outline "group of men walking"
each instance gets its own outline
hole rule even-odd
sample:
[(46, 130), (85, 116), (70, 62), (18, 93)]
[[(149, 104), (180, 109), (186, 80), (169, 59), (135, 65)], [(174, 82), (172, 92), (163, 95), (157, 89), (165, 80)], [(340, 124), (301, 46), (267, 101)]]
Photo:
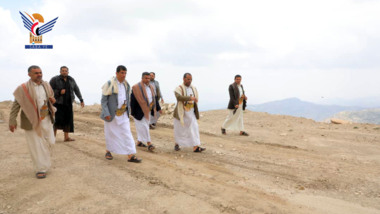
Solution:
[[(18, 86), (14, 93), (15, 99), (12, 106), (9, 122), (9, 128), (12, 133), (17, 129), (17, 115), (21, 108), (21, 128), (25, 130), (25, 135), (35, 168), (37, 178), (44, 178), (51, 165), (50, 149), (55, 143), (56, 130), (64, 130), (64, 142), (76, 140), (69, 137), (69, 132), (74, 132), (73, 113), (73, 104), (76, 94), (84, 108), (84, 102), (80, 91), (74, 79), (68, 75), (69, 69), (65, 66), (60, 67), (60, 75), (53, 77), (49, 83), (42, 80), (42, 71), (40, 67), (33, 65), (28, 68), (29, 81)], [(150, 135), (150, 130), (155, 128), (159, 116), (162, 112), (159, 101), (164, 102), (158, 82), (155, 78), (155, 73), (144, 72), (141, 77), (141, 81), (131, 87), (126, 80), (127, 70), (125, 66), (121, 65), (116, 68), (116, 76), (107, 81), (102, 87), (101, 105), (102, 109), (100, 117), (104, 122), (104, 130), (106, 146), (105, 158), (109, 160), (113, 159), (112, 153), (116, 154), (127, 155), (128, 162), (139, 163), (143, 160), (136, 156), (136, 147), (146, 147), (148, 151), (155, 151)], [(198, 100), (199, 96), (196, 87), (192, 85), (192, 76), (189, 72), (183, 75), (183, 83), (176, 88), (174, 92), (177, 102), (174, 112), (174, 133), (175, 143), (174, 150), (178, 151), (183, 147), (192, 147), (194, 152), (203, 152), (207, 148), (202, 148), (197, 120), (199, 119)], [(222, 127), (222, 134), (226, 134), (226, 130), (240, 130), (240, 135), (248, 136), (243, 127), (243, 110), (245, 109), (247, 97), (241, 84), (241, 76), (236, 74), (234, 83), (229, 86), (230, 101), (228, 106), (229, 114)], [(129, 115), (133, 117), (137, 134), (137, 143), (136, 145), (130, 127)]]

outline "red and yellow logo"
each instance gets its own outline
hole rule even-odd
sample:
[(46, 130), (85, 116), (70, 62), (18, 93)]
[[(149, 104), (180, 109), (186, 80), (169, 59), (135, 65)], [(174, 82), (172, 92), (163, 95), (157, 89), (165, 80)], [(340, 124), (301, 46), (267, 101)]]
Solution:
[[(37, 13), (30, 15), (28, 13), (24, 12), (26, 14), (24, 14), (20, 12), (22, 20), (23, 20), (24, 26), (30, 33), (30, 44), (38, 44), (42, 44), (43, 34), (44, 34), (51, 31), (58, 18), (58, 17), (50, 21), (45, 24), (41, 24), (44, 23), (44, 19), (42, 15)], [(38, 48), (40, 46), (36, 46), (37, 49)], [(30, 45), (28, 46), (31, 47)], [(52, 49), (52, 44), (51, 47)], [(43, 48), (45, 47), (40, 47)]]

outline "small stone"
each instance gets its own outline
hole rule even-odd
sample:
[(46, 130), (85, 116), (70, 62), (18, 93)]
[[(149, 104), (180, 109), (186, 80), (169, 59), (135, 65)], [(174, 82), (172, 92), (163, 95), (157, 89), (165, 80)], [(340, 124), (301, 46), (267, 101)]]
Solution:
[(148, 182), (151, 184), (155, 184), (159, 183), (155, 180), (152, 180)]

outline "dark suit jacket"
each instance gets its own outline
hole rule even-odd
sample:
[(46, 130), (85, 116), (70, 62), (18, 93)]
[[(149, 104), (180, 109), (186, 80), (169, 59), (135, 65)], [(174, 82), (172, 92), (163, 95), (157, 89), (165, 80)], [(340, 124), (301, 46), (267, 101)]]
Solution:
[[(64, 104), (63, 94), (62, 96), (61, 93), (60, 93), (62, 89), (65, 89), (65, 82), (62, 76), (61, 75), (57, 75), (50, 80), (50, 84), (54, 92), (54, 96), (56, 100), (56, 104)], [(74, 93), (79, 98), (80, 102), (83, 102), (83, 99), (80, 91), (74, 79), (70, 76), (67, 77), (69, 83), (71, 99), (71, 103), (73, 103), (75, 98)]]
[[(131, 98), (131, 114), (135, 119), (140, 120), (144, 117), (144, 114), (138, 102), (133, 93), (133, 89), (132, 91)], [(156, 100), (156, 111), (160, 111), (161, 109), (160, 105), (159, 104), (158, 99), (154, 99)], [(153, 109), (151, 112), (152, 116), (153, 114)]]
[[(228, 105), (228, 109), (235, 109), (235, 106), (238, 105), (239, 105), (239, 99), (241, 96), (238, 87), (236, 83), (234, 83), (229, 86), (229, 90), (230, 100)], [(245, 110), (246, 106), (246, 100), (244, 100), (243, 103), (243, 110)], [(244, 85), (241, 85), (243, 93), (245, 96), (245, 92), (243, 86)]]

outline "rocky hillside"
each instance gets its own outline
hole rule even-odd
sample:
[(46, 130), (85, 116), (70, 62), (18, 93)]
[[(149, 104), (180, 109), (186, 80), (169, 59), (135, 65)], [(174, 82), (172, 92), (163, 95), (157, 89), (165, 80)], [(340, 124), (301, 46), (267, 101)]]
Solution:
[(344, 111), (334, 115), (334, 118), (338, 118), (344, 120), (350, 121), (356, 123), (365, 123), (380, 124), (380, 108), (375, 108), (377, 109), (368, 109), (357, 111)]

